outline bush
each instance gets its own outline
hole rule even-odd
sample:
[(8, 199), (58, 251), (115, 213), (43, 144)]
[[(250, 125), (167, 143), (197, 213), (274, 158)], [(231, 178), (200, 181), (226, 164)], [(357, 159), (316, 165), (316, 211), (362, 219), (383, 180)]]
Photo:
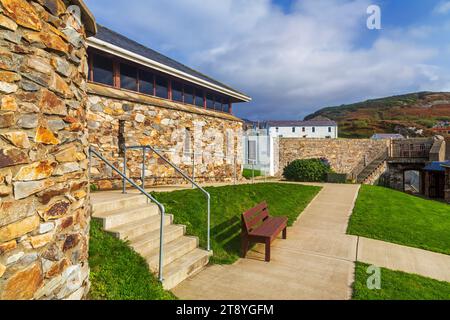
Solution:
[(259, 170), (253, 170), (253, 175), (251, 169), (244, 169), (243, 172), (243, 177), (247, 179), (247, 180), (252, 178), (254, 175), (254, 177), (258, 177), (262, 176), (262, 172)]
[(290, 181), (313, 182), (325, 182), (327, 178), (327, 174), (333, 172), (330, 166), (326, 160), (320, 159), (309, 159), (305, 160), (298, 160), (294, 161), (284, 168), (283, 176)]

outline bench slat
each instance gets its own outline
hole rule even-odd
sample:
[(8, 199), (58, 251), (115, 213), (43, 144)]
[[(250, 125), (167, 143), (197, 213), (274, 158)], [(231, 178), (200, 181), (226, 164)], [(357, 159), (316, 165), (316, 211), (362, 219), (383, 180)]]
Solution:
[(249, 210), (243, 214), (243, 218), (245, 226), (247, 230), (247, 232), (250, 232), (253, 228), (254, 227), (258, 225), (262, 222), (269, 217), (269, 212), (268, 207), (266, 202), (264, 202)]

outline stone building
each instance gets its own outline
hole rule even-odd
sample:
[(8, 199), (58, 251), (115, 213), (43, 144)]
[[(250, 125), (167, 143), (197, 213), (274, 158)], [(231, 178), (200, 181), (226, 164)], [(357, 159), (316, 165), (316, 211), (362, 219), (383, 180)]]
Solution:
[(87, 156), (88, 138), (86, 111), (87, 107), (87, 83), (88, 65), (86, 37), (95, 34), (96, 28), (94, 19), (82, 1), (42, 0), (37, 1), (17, 0), (0, 0), (0, 211), (0, 299), (79, 299), (86, 295), (89, 288), (88, 239), (90, 217)]
[[(96, 183), (101, 190), (120, 187), (120, 181), (100, 163), (93, 162), (92, 175), (94, 179), (89, 180), (89, 145), (95, 147), (118, 167), (123, 168), (123, 145), (150, 145), (163, 151), (166, 156), (199, 181), (230, 181), (235, 172), (241, 170), (240, 141), (242, 122), (232, 114), (232, 104), (251, 100), (246, 95), (97, 24), (89, 10), (81, 0), (0, 0), (0, 299), (82, 299), (89, 290), (89, 270), (88, 259), (90, 212), (90, 182)], [(147, 184), (179, 182), (176, 175), (149, 154), (147, 158)], [(126, 175), (139, 178), (142, 167), (141, 153), (129, 152)]]
[[(88, 89), (89, 93), (88, 114), (89, 142), (119, 168), (123, 170), (123, 158), (122, 145), (150, 145), (163, 151), (164, 155), (199, 182), (216, 182), (231, 181), (236, 175), (240, 175), (242, 162), (241, 149), (242, 121), (232, 115), (232, 104), (251, 100), (247, 96), (227, 86), (104, 27), (98, 25), (98, 32), (95, 37), (88, 39), (89, 47), (90, 70)], [(147, 185), (174, 183), (184, 182), (173, 170), (162, 164), (148, 151), (145, 164)], [(99, 162), (94, 162), (92, 173), (93, 181), (101, 190), (121, 187), (120, 179)], [(140, 182), (143, 155), (141, 151), (128, 151), (127, 156), (127, 174)]]

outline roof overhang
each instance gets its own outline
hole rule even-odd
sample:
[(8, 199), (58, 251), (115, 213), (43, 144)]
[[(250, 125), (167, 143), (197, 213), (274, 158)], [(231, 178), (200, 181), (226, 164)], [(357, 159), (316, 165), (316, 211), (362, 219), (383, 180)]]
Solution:
[(71, 0), (72, 3), (80, 7), (82, 15), (81, 18), (84, 25), (85, 26), (86, 34), (88, 37), (93, 36), (97, 33), (97, 26), (94, 15), (86, 5), (83, 0)]
[(120, 47), (94, 37), (88, 38), (88, 46), (138, 64), (143, 65), (156, 70), (190, 82), (198, 85), (221, 93), (236, 99), (240, 102), (248, 102), (252, 100), (250, 97), (240, 93), (204, 80), (158, 62), (124, 49)]

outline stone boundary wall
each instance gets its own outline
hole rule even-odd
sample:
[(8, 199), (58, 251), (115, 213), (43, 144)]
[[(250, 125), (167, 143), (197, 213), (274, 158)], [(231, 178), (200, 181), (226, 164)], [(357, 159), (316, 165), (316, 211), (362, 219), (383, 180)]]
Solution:
[(332, 167), (337, 173), (348, 174), (352, 173), (364, 159), (365, 156), (368, 159), (373, 159), (384, 150), (389, 145), (389, 141), (385, 140), (378, 141), (367, 139), (310, 139), (288, 138), (279, 138), (279, 159), (278, 176), (281, 176), (285, 167), (292, 161), (300, 159), (325, 158), (329, 161)]
[[(131, 92), (89, 83), (88, 123), (89, 131), (89, 142), (119, 169), (123, 171), (123, 155), (119, 148), (119, 121), (123, 121), (124, 129), (124, 141), (127, 146), (138, 145), (150, 145), (156, 148), (171, 151), (162, 153), (190, 176), (192, 176), (193, 158), (187, 151), (195, 151), (195, 177), (197, 182), (231, 182), (234, 178), (234, 161), (235, 157), (237, 177), (241, 177), (242, 165), (242, 121), (232, 115), (219, 113)], [(187, 183), (181, 176), (149, 151), (146, 155), (146, 172), (145, 181), (147, 186)], [(121, 178), (103, 163), (94, 157), (92, 171), (93, 183), (101, 190), (118, 189), (122, 187)], [(142, 151), (127, 151), (127, 175), (140, 185), (142, 166)]]
[(89, 204), (86, 115), (86, 82), (88, 69), (84, 28), (73, 15), (67, 13), (67, 7), (73, 1), (49, 0), (0, 0), (0, 300), (35, 299), (82, 299), (89, 291), (88, 241), (90, 214)]

